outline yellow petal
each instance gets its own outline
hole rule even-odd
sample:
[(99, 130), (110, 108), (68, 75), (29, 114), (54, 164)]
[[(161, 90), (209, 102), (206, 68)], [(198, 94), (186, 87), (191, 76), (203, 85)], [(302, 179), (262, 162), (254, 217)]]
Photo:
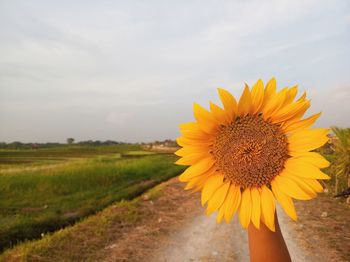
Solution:
[(195, 154), (190, 154), (183, 157), (176, 161), (175, 163), (179, 165), (193, 165), (197, 163), (203, 159), (212, 156), (208, 153), (197, 153)]
[(215, 104), (211, 102), (210, 103), (210, 109), (213, 116), (218, 123), (229, 123), (229, 121), (230, 121), (226, 112), (221, 108)]
[(306, 99), (306, 92), (302, 93), (304, 94), (296, 101), (301, 101)]
[(231, 121), (233, 120), (236, 115), (237, 117), (238, 108), (236, 100), (228, 91), (221, 88), (218, 88), (218, 90), (219, 96), (223, 104), (225, 110), (227, 114), (227, 118)]
[(263, 213), (264, 221), (266, 225), (271, 231), (275, 231), (275, 220), (274, 222), (275, 216), (275, 202), (274, 197), (271, 191), (264, 184), (261, 189), (261, 212)]
[(284, 100), (283, 106), (285, 106), (293, 102), (294, 99), (297, 93), (298, 89), (297, 85), (295, 86), (291, 87), (293, 88), (288, 89), (285, 101)]
[(294, 154), (294, 156), (289, 159), (296, 159), (302, 162), (306, 162), (311, 164), (319, 168), (325, 168), (329, 166), (330, 164), (330, 162), (328, 161), (322, 156), (318, 153), (314, 152), (303, 152)]
[(224, 203), (219, 209), (219, 210), (216, 220), (219, 225), (224, 217), (225, 212)]
[(330, 179), (330, 177), (321, 171), (315, 166), (307, 162), (300, 161), (300, 159), (296, 158), (290, 158), (286, 160), (285, 165), (286, 172), (290, 173), (293, 175), (306, 178), (321, 179)]
[(313, 150), (325, 144), (329, 139), (327, 135), (329, 131), (328, 129), (323, 128), (319, 128), (317, 129), (312, 129), (299, 131), (290, 135), (288, 138), (288, 142), (289, 144), (288, 146), (290, 155), (294, 156), (294, 153), (303, 152)]
[(307, 109), (310, 105), (310, 101), (297, 101), (297, 102), (290, 104), (286, 105), (286, 106), (281, 108), (271, 116), (271, 121), (274, 123), (278, 123), (289, 120), (298, 120), (301, 113), (304, 114)]
[(181, 131), (192, 130), (196, 130), (201, 131), (198, 126), (197, 123), (191, 122), (187, 122), (185, 123), (179, 124), (179, 127)]
[(185, 188), (185, 190), (193, 189), (195, 191), (193, 192), (201, 191), (204, 186), (206, 182), (211, 176), (216, 174), (215, 169), (214, 170), (214, 171), (211, 169), (205, 173), (204, 174), (193, 178), (189, 180)]
[(322, 113), (318, 113), (316, 114), (311, 116), (305, 119), (301, 120), (294, 121), (290, 123), (285, 123), (282, 127), (283, 131), (286, 133), (296, 132), (302, 130), (310, 128), (319, 117), (321, 114)]
[(292, 180), (305, 192), (313, 198), (315, 198), (317, 194), (316, 193), (310, 185), (305, 182), (305, 178), (303, 178), (295, 176), (290, 176), (290, 174), (286, 173), (285, 172), (282, 176), (288, 177), (287, 178)]
[(252, 114), (258, 113), (262, 105), (264, 98), (264, 85), (261, 79), (259, 79), (253, 87), (251, 92), (252, 102)]
[(211, 197), (215, 192), (223, 183), (223, 177), (220, 173), (219, 175), (214, 175), (209, 178), (206, 182), (203, 188), (201, 196), (201, 202), (203, 206)]
[(276, 95), (276, 82), (275, 78), (272, 78), (266, 85), (264, 92), (264, 96), (263, 103), (261, 107), (262, 108), (264, 108), (268, 101)]
[(187, 190), (191, 189), (205, 181), (205, 180), (210, 177), (209, 176), (202, 174), (204, 175), (197, 176), (189, 180), (187, 184), (184, 189)]
[(261, 199), (259, 190), (256, 188), (252, 188), (251, 190), (252, 208), (251, 216), (251, 220), (255, 227), (258, 229), (260, 228), (260, 223), (261, 205)]
[(241, 192), (239, 187), (232, 184), (231, 185), (229, 189), (228, 195), (225, 202), (225, 211), (224, 216), (226, 223), (230, 223), (229, 222), (237, 210), (241, 202)]
[(226, 182), (220, 186), (214, 193), (209, 200), (206, 214), (209, 215), (215, 211), (219, 208), (220, 208), (224, 201), (227, 195), (228, 190), (230, 185), (230, 182)]
[(210, 148), (207, 146), (183, 146), (185, 147), (181, 148), (174, 153), (179, 156), (184, 156), (194, 154), (204, 153), (208, 153), (210, 152)]
[(311, 105), (310, 100), (306, 100), (304, 106), (292, 117), (295, 119), (301, 119), (305, 113)]
[(252, 101), (250, 91), (248, 86), (246, 84), (245, 87), (239, 102), (238, 105), (238, 114), (242, 116), (244, 116), (250, 113), (252, 106)]
[(208, 158), (203, 159), (197, 163), (189, 167), (179, 176), (179, 180), (182, 182), (185, 182), (189, 180), (189, 179), (202, 174), (209, 170), (214, 165), (215, 161), (212, 157), (208, 157)]
[(250, 222), (252, 205), (251, 194), (250, 189), (248, 188), (244, 190), (242, 194), (242, 198), (239, 210), (239, 216), (241, 224), (243, 228), (247, 228)]
[(304, 178), (303, 181), (312, 188), (315, 192), (320, 193), (324, 191), (323, 186), (315, 179), (308, 179)]
[(284, 88), (278, 92), (275, 96), (271, 97), (271, 98), (266, 104), (262, 110), (264, 119), (267, 119), (271, 117), (275, 111), (279, 109), (283, 104), (284, 101), (286, 97), (287, 92), (288, 88)]
[(216, 121), (209, 111), (208, 111), (196, 103), (194, 103), (193, 108), (194, 112), (194, 116), (197, 121), (200, 128), (200, 129), (209, 134), (210, 134), (214, 133), (217, 128), (218, 125)]
[(193, 189), (193, 193), (197, 192), (201, 192), (205, 184), (206, 183), (200, 185), (196, 185)]
[(209, 146), (213, 144), (213, 139), (193, 139), (187, 138), (183, 136), (176, 138), (176, 141), (178, 145), (183, 147), (188, 146)]
[(297, 220), (297, 216), (293, 202), (293, 201), (290, 197), (283, 193), (277, 185), (275, 181), (273, 180), (271, 183), (272, 190), (274, 194), (275, 197), (288, 216), (292, 218), (295, 222)]
[(284, 193), (288, 196), (301, 200), (308, 200), (313, 198), (314, 197), (312, 194), (308, 194), (308, 192), (305, 192), (298, 184), (288, 177), (279, 175), (277, 176), (276, 176), (274, 180), (276, 184), (277, 187)]
[(264, 101), (266, 97), (267, 100), (268, 99), (272, 96), (274, 96), (276, 93), (276, 87), (277, 85), (276, 80), (274, 77), (272, 78), (267, 82), (265, 90), (265, 94)]
[(211, 135), (206, 133), (202, 131), (197, 123), (189, 122), (188, 123), (184, 123), (179, 125), (182, 135), (188, 138), (193, 139), (207, 139), (211, 137)]

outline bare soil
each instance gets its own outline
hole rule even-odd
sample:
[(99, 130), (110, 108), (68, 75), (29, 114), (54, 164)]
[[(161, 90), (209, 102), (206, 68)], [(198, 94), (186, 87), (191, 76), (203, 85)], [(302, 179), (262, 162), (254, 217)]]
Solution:
[[(152, 203), (144, 202), (144, 212), (148, 212), (147, 220), (113, 244), (105, 261), (143, 261), (166, 262), (191, 261), (249, 261), (247, 238), (247, 233), (239, 224), (237, 217), (228, 225), (224, 223), (218, 225), (215, 220), (215, 215), (208, 217), (203, 214), (203, 209), (200, 204), (200, 197), (198, 193), (192, 194), (183, 190), (183, 185), (175, 179), (169, 181), (163, 191), (163, 195)], [(313, 201), (297, 201), (297, 208), (300, 221), (294, 222), (288, 218), (279, 207), (278, 211), (281, 228), (293, 261), (350, 261), (349, 231), (350, 211), (348, 206), (327, 196), (322, 195)]]
[(128, 230), (115, 242), (104, 248), (109, 250), (103, 261), (152, 261), (155, 253), (164, 246), (171, 237), (171, 234), (183, 228), (192, 218), (200, 216), (201, 210), (199, 207), (199, 195), (183, 190), (183, 185), (174, 178), (164, 184), (164, 188), (160, 191), (160, 197), (149, 199), (147, 194), (142, 196), (143, 203), (139, 204), (138, 211), (142, 213), (142, 219), (132, 228)]
[(298, 246), (306, 250), (311, 254), (315, 261), (350, 261), (350, 205), (345, 203), (345, 199), (336, 199), (329, 195), (321, 194), (317, 198), (310, 201), (299, 201), (295, 203), (299, 218), (297, 223), (293, 223), (289, 221), (290, 231)]

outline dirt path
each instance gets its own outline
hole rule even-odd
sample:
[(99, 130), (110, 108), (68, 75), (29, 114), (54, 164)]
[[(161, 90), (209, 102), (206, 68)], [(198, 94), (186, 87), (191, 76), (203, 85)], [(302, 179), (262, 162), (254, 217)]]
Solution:
[(249, 259), (247, 245), (247, 236), (245, 230), (242, 230), (238, 223), (224, 224), (218, 225), (215, 220), (215, 215), (209, 217), (201, 215), (194, 218), (181, 230), (170, 235), (168, 239), (162, 245), (158, 251), (154, 255), (152, 259), (155, 262), (199, 261), (248, 261)]
[[(144, 248), (142, 259), (138, 256), (134, 256), (132, 250), (124, 258), (129, 261), (175, 262), (201, 262), (218, 261), (222, 262), (231, 261), (249, 261), (248, 245), (247, 240), (247, 232), (240, 227), (237, 217), (229, 224), (223, 223), (218, 225), (215, 220), (215, 214), (209, 217), (202, 214), (204, 210), (200, 204), (200, 198), (199, 194), (191, 194), (182, 190), (183, 185), (172, 179), (164, 189), (165, 195), (155, 201), (155, 213), (159, 214), (158, 210), (168, 206), (171, 212), (167, 213), (160, 211), (161, 215), (158, 221), (168, 221), (165, 224), (159, 223), (154, 235), (154, 226), (145, 224), (143, 228), (142, 237), (136, 235), (132, 238), (137, 241), (143, 241), (142, 245), (129, 243), (134, 251), (141, 252)], [(319, 238), (316, 242), (314, 236), (310, 239), (304, 239), (310, 236), (300, 231), (296, 230), (296, 227), (302, 228), (303, 224), (297, 224), (291, 221), (284, 213), (281, 209), (278, 209), (280, 225), (290, 253), (294, 262), (315, 261), (348, 261), (342, 259), (329, 250), (326, 246), (321, 250), (316, 248), (317, 252), (310, 247), (310, 241), (317, 246), (320, 242)], [(114, 244), (118, 247), (112, 252), (107, 261), (120, 261), (120, 254), (126, 252), (119, 249), (122, 241)]]
[[(215, 214), (209, 217), (202, 215), (198, 216), (193, 219), (182, 229), (178, 232), (172, 233), (159, 250), (153, 256), (151, 261), (158, 262), (199, 261), (203, 262), (210, 261), (249, 261), (248, 245), (247, 240), (247, 232), (241, 228), (237, 217), (229, 224), (217, 224)], [(314, 261), (331, 261), (329, 260), (321, 260), (316, 256), (304, 248), (298, 246), (294, 239), (293, 233), (288, 225), (288, 218), (280, 212), (280, 224), (291, 256), (295, 262)]]

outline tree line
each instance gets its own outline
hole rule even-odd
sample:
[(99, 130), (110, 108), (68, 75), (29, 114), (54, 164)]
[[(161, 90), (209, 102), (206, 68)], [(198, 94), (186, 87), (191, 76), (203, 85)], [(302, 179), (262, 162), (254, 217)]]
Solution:
[(109, 140), (102, 141), (98, 140), (91, 140), (81, 141), (74, 143), (74, 139), (72, 140), (68, 140), (67, 138), (67, 143), (52, 142), (42, 143), (32, 143), (34, 142), (27, 143), (16, 141), (8, 143), (4, 142), (0, 142), (0, 148), (3, 149), (29, 149), (44, 148), (63, 147), (68, 145), (66, 144), (72, 145), (72, 144), (84, 146), (90, 146), (111, 145), (118, 145), (129, 144), (131, 143), (117, 141)]

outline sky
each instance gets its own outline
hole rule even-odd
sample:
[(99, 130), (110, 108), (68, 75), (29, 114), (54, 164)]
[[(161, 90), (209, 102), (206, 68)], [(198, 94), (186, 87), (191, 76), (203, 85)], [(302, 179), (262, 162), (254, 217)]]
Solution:
[(146, 142), (165, 139), (174, 139), (179, 135), (178, 123), (193, 121), (192, 105), (195, 101), (208, 108), (209, 101), (219, 102), (216, 87), (224, 87), (239, 97), (246, 82), (250, 87), (260, 78), (266, 83), (273, 75), (277, 80), (278, 88), (298, 84), (300, 92), (307, 91), (312, 103), (310, 113), (323, 112), (316, 126), (327, 127), (335, 125), (343, 127), (350, 127), (350, 1), (258, 1), (183, 0), (175, 1), (136, 1), (81, 1), (32, 1), (1, 0), (0, 8), (0, 141), (45, 142), (65, 142), (69, 136), (77, 140), (113, 140), (131, 142)]

